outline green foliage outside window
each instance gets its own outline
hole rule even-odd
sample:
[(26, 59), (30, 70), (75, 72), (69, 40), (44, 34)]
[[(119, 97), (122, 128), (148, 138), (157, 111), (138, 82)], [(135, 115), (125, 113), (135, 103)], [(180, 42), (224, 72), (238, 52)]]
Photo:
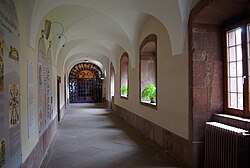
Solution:
[(150, 99), (151, 103), (156, 103), (156, 88), (154, 84), (148, 84), (143, 90), (141, 94), (141, 96), (142, 100), (147, 101), (149, 101)]
[(121, 94), (122, 96), (126, 96), (127, 98), (128, 94), (128, 87), (126, 86), (122, 86), (121, 89)]

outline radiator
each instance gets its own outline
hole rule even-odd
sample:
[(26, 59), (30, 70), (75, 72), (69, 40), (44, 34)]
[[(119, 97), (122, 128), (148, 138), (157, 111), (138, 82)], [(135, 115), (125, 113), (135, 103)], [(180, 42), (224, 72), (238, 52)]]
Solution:
[(216, 122), (206, 122), (205, 139), (205, 163), (204, 167), (207, 168), (250, 168), (250, 140), (249, 131), (241, 129), (227, 125)]

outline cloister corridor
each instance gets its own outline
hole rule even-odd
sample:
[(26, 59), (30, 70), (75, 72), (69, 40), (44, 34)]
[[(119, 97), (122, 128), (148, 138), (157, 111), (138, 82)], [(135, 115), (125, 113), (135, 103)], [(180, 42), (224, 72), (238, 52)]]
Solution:
[(43, 162), (40, 168), (133, 168), (144, 168), (142, 167), (151, 168), (185, 168), (177, 162), (154, 143), (140, 135), (140, 133), (116, 116), (109, 110), (107, 110), (103, 104), (94, 104), (88, 103), (86, 104), (75, 104), (68, 106), (64, 118), (58, 126), (58, 130), (53, 141), (52, 142)]

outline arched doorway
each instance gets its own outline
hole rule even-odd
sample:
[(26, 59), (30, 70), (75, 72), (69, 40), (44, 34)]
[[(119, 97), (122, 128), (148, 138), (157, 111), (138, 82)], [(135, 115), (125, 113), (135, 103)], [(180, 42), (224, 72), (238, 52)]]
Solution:
[(75, 103), (96, 102), (101, 102), (102, 98), (102, 79), (101, 81), (102, 72), (100, 68), (96, 65), (91, 63), (79, 63), (74, 66), (71, 70), (69, 76), (69, 95), (70, 103)]

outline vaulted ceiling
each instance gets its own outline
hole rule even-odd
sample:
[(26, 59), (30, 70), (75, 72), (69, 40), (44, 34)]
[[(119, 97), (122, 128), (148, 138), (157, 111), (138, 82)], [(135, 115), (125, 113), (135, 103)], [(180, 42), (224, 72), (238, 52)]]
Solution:
[[(168, 31), (171, 43), (172, 53), (174, 55), (182, 53), (189, 14), (192, 3), (192, 0), (69, 0), (27, 0), (29, 4), (27, 14), (29, 27), (27, 31), (30, 32), (28, 44), (33, 48), (35, 47), (39, 32), (39, 27), (45, 17), (50, 17), (52, 22), (60, 22), (64, 28), (64, 33), (67, 39), (66, 47), (62, 47), (65, 41), (61, 40), (54, 40), (53, 45), (55, 61), (55, 64), (60, 66), (67, 67), (78, 61), (81, 61), (84, 56), (102, 63), (109, 60), (116, 66), (116, 58), (120, 57), (119, 52), (121, 48), (128, 52), (130, 60), (131, 66), (135, 68), (135, 55), (138, 54), (138, 48), (140, 33), (142, 27), (148, 16), (152, 16), (159, 20), (165, 26), (167, 31)], [(54, 24), (52, 27), (52, 33), (60, 32), (61, 27)]]

